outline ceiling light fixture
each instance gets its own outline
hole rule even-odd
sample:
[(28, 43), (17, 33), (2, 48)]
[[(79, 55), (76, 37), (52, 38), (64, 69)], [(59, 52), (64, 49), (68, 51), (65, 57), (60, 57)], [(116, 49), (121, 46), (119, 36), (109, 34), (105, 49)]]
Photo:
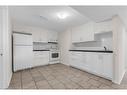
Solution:
[(68, 17), (69, 15), (69, 14), (62, 12), (60, 13), (57, 14), (57, 15), (59, 19), (64, 19)]

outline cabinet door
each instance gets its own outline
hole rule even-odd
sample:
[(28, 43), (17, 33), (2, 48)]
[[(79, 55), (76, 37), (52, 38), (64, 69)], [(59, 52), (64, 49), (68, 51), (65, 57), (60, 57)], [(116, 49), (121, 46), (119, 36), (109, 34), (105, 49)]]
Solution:
[(92, 59), (91, 53), (85, 52), (82, 54), (82, 69), (85, 70), (89, 71), (93, 68), (91, 68), (92, 66), (91, 57)]
[(93, 41), (94, 39), (94, 32), (93, 27), (94, 29), (94, 23), (92, 22), (90, 22), (80, 27), (80, 32), (81, 30), (80, 34), (81, 34), (80, 38), (81, 42)]
[(100, 66), (98, 65), (100, 65), (98, 61), (98, 56), (96, 52), (90, 52), (90, 56), (89, 61), (91, 63), (91, 67), (90, 68), (91, 72), (96, 73), (94, 74), (98, 74), (98, 72), (100, 68)]
[(48, 42), (52, 42), (53, 40), (53, 32), (49, 31), (48, 32)]
[(48, 36), (47, 34), (48, 38), (48, 41), (51, 42), (57, 42), (58, 40), (57, 41), (58, 37), (58, 33), (54, 31), (48, 31)]
[(0, 88), (2, 88), (3, 84), (3, 73), (2, 66), (3, 68), (2, 63), (3, 65), (2, 61), (3, 57), (1, 54), (3, 53), (1, 49), (0, 51)]
[(33, 37), (33, 42), (48, 42), (47, 37), (47, 32), (45, 31), (36, 31), (32, 33)]
[(41, 31), (40, 34), (40, 41), (43, 42), (48, 42), (47, 33), (47, 31)]
[(40, 32), (38, 31), (36, 31), (32, 33), (33, 38), (33, 42), (40, 42), (41, 41), (40, 36)]
[(57, 40), (58, 38), (58, 33), (57, 32), (53, 32), (53, 41), (55, 42), (59, 41)]
[(97, 74), (102, 75), (104, 74), (104, 70), (103, 67), (104, 69), (103, 65), (104, 67), (103, 59), (104, 57), (102, 53), (97, 53), (97, 58), (98, 62), (97, 60), (95, 67), (96, 71)]
[(49, 51), (36, 51), (38, 52), (34, 52), (34, 66), (40, 66), (47, 65), (49, 62)]
[(103, 57), (103, 64), (104, 76), (106, 76), (108, 78), (112, 79), (113, 75), (113, 55), (111, 54), (104, 54)]
[(113, 63), (113, 55), (109, 53), (98, 53), (98, 61), (96, 65), (97, 74), (101, 75), (109, 79), (112, 79), (112, 74), (113, 70), (112, 72), (113, 68), (113, 65), (112, 67)]
[(77, 28), (73, 28), (71, 31), (72, 38), (71, 36), (72, 40), (72, 43), (77, 43), (81, 41), (82, 40), (80, 30), (80, 28), (76, 27)]
[(85, 42), (89, 41), (93, 41), (94, 39), (94, 23), (93, 22), (89, 22), (89, 23), (82, 25), (72, 29), (72, 43)]
[(70, 52), (70, 65), (76, 67), (76, 68), (80, 68), (81, 70), (82, 64), (82, 60), (81, 53), (79, 52)]
[(110, 21), (103, 21), (105, 22), (96, 23), (95, 27), (94, 31), (95, 29), (95, 33), (99, 33), (108, 32), (112, 31), (112, 22)]

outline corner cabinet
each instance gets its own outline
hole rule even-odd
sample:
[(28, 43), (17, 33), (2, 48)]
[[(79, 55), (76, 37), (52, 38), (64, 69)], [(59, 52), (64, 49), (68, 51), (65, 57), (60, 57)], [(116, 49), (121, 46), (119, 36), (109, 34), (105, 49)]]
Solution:
[(72, 28), (71, 32), (72, 38), (71, 36), (72, 40), (72, 43), (87, 42), (88, 41), (94, 41), (94, 27), (95, 23), (93, 22), (89, 22), (85, 24), (84, 25), (73, 28)]
[(107, 53), (91, 52), (78, 52), (70, 51), (70, 66), (86, 71), (102, 77), (112, 80), (113, 74), (112, 76), (113, 70), (113, 65), (112, 67), (113, 63), (113, 54), (111, 53)]

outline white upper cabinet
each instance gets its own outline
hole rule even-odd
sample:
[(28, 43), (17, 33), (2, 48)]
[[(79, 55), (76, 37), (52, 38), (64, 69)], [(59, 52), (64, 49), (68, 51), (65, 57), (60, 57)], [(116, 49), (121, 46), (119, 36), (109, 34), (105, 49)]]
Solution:
[(51, 31), (37, 31), (32, 33), (33, 37), (33, 42), (47, 42), (45, 43), (50, 42), (57, 42), (58, 40), (57, 41), (58, 37), (56, 36), (58, 36), (57, 32)]
[(37, 31), (32, 33), (33, 38), (33, 42), (39, 42), (40, 40), (40, 36), (39, 38), (40, 32)]
[(92, 22), (88, 22), (88, 23), (77, 27), (73, 28), (71, 32), (72, 36), (72, 43), (85, 42), (89, 41), (93, 41), (94, 39), (94, 24), (96, 23)]
[(99, 33), (107, 32), (111, 32), (112, 30), (112, 21), (110, 20), (108, 21), (106, 21), (97, 23), (93, 22), (89, 22), (83, 25), (73, 28), (72, 28), (71, 32), (72, 38), (71, 36), (72, 40), (72, 43), (78, 43), (83, 42), (94, 41), (95, 39), (94, 38), (94, 34)]
[(33, 42), (48, 42), (47, 33), (47, 31), (37, 31), (32, 33), (33, 37)]
[(48, 34), (48, 42), (57, 42), (58, 40), (58, 33), (54, 31), (49, 31), (47, 32)]
[(46, 29), (34, 27), (30, 27), (17, 25), (14, 25), (13, 27), (13, 31), (18, 32), (28, 33), (32, 33), (33, 38), (33, 42), (41, 42), (45, 43), (50, 42), (57, 42), (58, 40), (58, 33), (55, 31), (51, 31)]
[(112, 30), (112, 21), (110, 20), (108, 21), (107, 21), (96, 23), (94, 27), (95, 27), (94, 31), (95, 29), (95, 33), (100, 33), (107, 32), (111, 32)]
[(40, 34), (40, 41), (43, 42), (48, 42), (48, 39), (47, 36), (48, 38), (47, 31), (42, 31)]

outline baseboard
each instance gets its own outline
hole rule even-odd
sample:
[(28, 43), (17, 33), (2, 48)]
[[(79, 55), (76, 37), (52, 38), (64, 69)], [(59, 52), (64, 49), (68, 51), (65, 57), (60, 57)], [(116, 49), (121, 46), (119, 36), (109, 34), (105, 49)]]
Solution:
[(11, 73), (8, 80), (6, 88), (8, 88), (10, 84), (12, 77), (12, 73)]
[(125, 69), (123, 72), (119, 83), (121, 83), (122, 80), (126, 71)]
[(63, 64), (67, 66), (71, 66), (68, 64), (67, 64), (60, 62), (60, 64)]

